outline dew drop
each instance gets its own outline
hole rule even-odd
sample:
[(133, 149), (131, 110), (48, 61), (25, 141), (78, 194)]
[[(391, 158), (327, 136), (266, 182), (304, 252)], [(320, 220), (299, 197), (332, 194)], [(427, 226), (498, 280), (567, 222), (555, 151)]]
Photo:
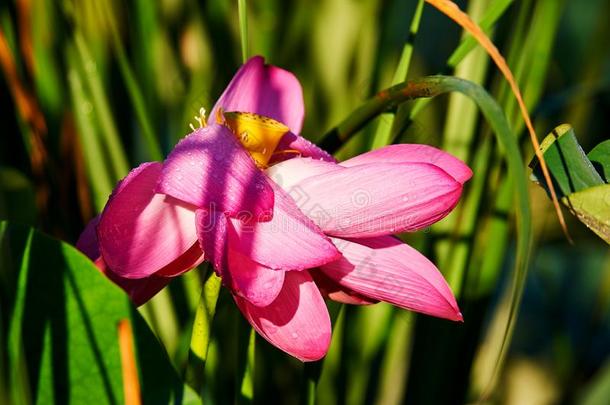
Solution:
[(297, 339), (299, 335), (298, 334), (297, 332), (292, 332), (291, 336), (292, 336), (293, 339)]

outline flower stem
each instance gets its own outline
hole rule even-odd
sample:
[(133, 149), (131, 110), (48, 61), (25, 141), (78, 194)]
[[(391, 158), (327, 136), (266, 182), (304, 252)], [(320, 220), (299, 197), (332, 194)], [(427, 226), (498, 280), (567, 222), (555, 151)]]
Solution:
[(220, 291), (221, 283), (221, 279), (210, 269), (203, 286), (199, 303), (197, 307), (194, 321), (190, 346), (186, 376), (186, 382), (201, 394), (204, 386), (204, 374), (205, 364), (207, 357), (211, 334), (211, 326), (216, 310), (216, 306)]
[(247, 12), (247, 0), (238, 0), (238, 8), (240, 31), (241, 42), (242, 54), (242, 62), (244, 63), (247, 61), (249, 53), (248, 44), (248, 35)]

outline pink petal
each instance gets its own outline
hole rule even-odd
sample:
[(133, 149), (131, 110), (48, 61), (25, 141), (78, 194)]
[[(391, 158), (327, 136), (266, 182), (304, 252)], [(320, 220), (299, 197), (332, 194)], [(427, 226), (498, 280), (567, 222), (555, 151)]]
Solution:
[(318, 269), (312, 269), (310, 273), (323, 296), (340, 303), (354, 305), (368, 305), (377, 303), (379, 300), (374, 300), (357, 293), (354, 291), (341, 285), (330, 278), (322, 271)]
[(139, 306), (145, 303), (171, 282), (172, 278), (153, 275), (139, 279), (130, 279), (122, 277), (118, 275), (109, 269), (101, 257), (94, 262), (98, 268), (112, 281), (126, 292), (135, 306)]
[(458, 202), (463, 186), (438, 167), (425, 163), (377, 163), (360, 165), (333, 171), (317, 176), (310, 177), (300, 182), (292, 188), (307, 197), (296, 201), (300, 209), (310, 217), (326, 234), (343, 237), (371, 237), (421, 229), (438, 221), (448, 214)]
[[(119, 276), (132, 279), (150, 276), (174, 262), (191, 249), (197, 241), (195, 225), (195, 207), (189, 205), (167, 195), (155, 194), (154, 190), (161, 172), (161, 164), (156, 162), (143, 164), (130, 172), (128, 176), (120, 182), (110, 198), (102, 214), (97, 229), (100, 251), (107, 265)], [(188, 269), (172, 268), (169, 273), (176, 274)], [(187, 260), (189, 266), (193, 265), (197, 260)]]
[(369, 298), (387, 302), (397, 306), (437, 317), (458, 321), (463, 319), (451, 290), (437, 268), (424, 256), (414, 249), (392, 237), (387, 236), (368, 239), (361, 239), (350, 241), (337, 238), (332, 239), (343, 254), (342, 258), (319, 268), (325, 275), (341, 285)]
[(270, 305), (263, 307), (254, 306), (239, 296), (234, 296), (235, 301), (243, 314), (259, 334), (275, 346), (289, 354), (303, 361), (315, 361), (321, 359), (327, 353), (331, 337), (331, 321), (325, 303), (319, 291), (308, 272), (286, 272), (283, 288), (278, 296)]
[(307, 178), (316, 176), (339, 170), (344, 170), (344, 168), (336, 163), (309, 158), (293, 158), (274, 165), (269, 168), (265, 171), (267, 175), (271, 179), (284, 190), (288, 192), (297, 202), (299, 197), (307, 197), (298, 195), (298, 188), (296, 185)]
[(224, 214), (215, 211), (197, 210), (196, 217), (197, 234), (201, 248), (206, 254), (207, 258), (211, 263), (218, 274), (222, 277), (230, 277), (226, 271), (229, 265), (228, 258), (228, 240), (229, 228), (233, 227)]
[(228, 220), (224, 214), (216, 212), (209, 212), (202, 210), (197, 210), (197, 226), (200, 243), (203, 250), (207, 252), (208, 259), (212, 264), (217, 273), (223, 278), (224, 284), (230, 287), (233, 293), (238, 294), (257, 306), (265, 306), (271, 303), (278, 295), (284, 282), (284, 272), (272, 270), (255, 262), (247, 256), (234, 249), (235, 243), (230, 242), (236, 238), (232, 222)]
[(273, 205), (273, 192), (263, 172), (257, 168), (253, 160), (226, 127), (218, 125), (213, 125), (199, 129), (180, 141), (163, 164), (163, 168), (156, 192), (166, 194), (206, 210), (224, 212), (231, 216), (253, 216), (258, 220), (265, 220), (270, 215)]
[(76, 244), (77, 248), (91, 259), (100, 270), (104, 274), (112, 281), (124, 290), (128, 294), (134, 305), (139, 306), (146, 302), (167, 285), (172, 279), (164, 277), (159, 277), (155, 275), (140, 279), (129, 279), (121, 277), (110, 270), (99, 254), (99, 247), (95, 228), (99, 222), (99, 214), (89, 222)]
[(385, 162), (386, 163), (402, 163), (411, 162), (430, 163), (442, 169), (462, 184), (471, 178), (472, 174), (472, 170), (460, 160), (453, 156), (441, 150), (431, 146), (422, 144), (398, 144), (388, 146), (362, 154), (340, 163), (342, 166), (349, 167), (364, 164)]
[(315, 224), (300, 211), (291, 197), (277, 185), (270, 181), (275, 193), (275, 203), (272, 220), (265, 222), (245, 222), (235, 219), (230, 219), (235, 232), (230, 234), (230, 248), (269, 268), (283, 270), (301, 270), (319, 266), (337, 259), (341, 255), (330, 241)]
[(90, 259), (94, 262), (100, 256), (98, 240), (96, 230), (100, 220), (100, 214), (91, 219), (88, 223), (83, 231), (75, 245), (77, 249), (83, 253)]
[(247, 257), (235, 251), (230, 250), (229, 257), (229, 271), (231, 274), (233, 292), (248, 300), (252, 304), (260, 307), (269, 305), (276, 299), (283, 287), (286, 272), (273, 270), (259, 264), (253, 261)]
[(220, 107), (225, 111), (250, 112), (272, 118), (288, 126), (293, 133), (300, 133), (304, 116), (304, 106), (302, 89), (298, 80), (292, 73), (277, 67), (264, 64), (264, 59), (260, 55), (251, 58), (240, 68), (216, 103), (210, 114), (211, 121), (216, 119), (217, 111)]
[(305, 138), (290, 132), (282, 137), (276, 149), (276, 153), (271, 157), (270, 164), (287, 160), (296, 157), (294, 156), (305, 157), (310, 157), (314, 159), (330, 162), (336, 162), (336, 159), (331, 155)]

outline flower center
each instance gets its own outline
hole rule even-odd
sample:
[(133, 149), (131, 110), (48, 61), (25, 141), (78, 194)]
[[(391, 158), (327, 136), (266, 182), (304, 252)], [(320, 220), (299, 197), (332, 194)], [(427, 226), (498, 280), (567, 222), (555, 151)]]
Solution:
[(232, 111), (226, 112), (219, 109), (216, 119), (218, 123), (227, 126), (250, 154), (259, 168), (266, 168), (280, 140), (290, 130), (287, 126), (271, 118), (253, 113)]

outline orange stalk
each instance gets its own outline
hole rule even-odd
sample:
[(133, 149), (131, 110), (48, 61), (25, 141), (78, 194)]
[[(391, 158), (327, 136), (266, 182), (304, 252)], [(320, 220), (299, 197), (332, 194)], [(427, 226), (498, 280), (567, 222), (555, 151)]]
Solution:
[(124, 393), (124, 403), (127, 405), (141, 405), (140, 387), (134, 349), (132, 329), (128, 320), (124, 319), (118, 322), (118, 336), (121, 359), (123, 381)]

